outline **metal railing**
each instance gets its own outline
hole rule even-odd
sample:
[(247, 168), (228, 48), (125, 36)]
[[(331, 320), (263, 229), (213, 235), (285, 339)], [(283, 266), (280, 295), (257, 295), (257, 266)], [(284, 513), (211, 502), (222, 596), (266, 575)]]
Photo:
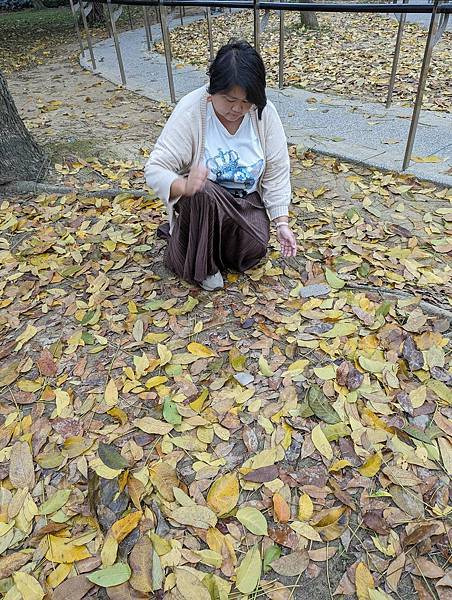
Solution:
[[(150, 51), (152, 40), (152, 32), (149, 20), (148, 8), (155, 8), (160, 24), (164, 49), (170, 97), (172, 102), (176, 102), (172, 65), (172, 57), (167, 14), (167, 8), (179, 8), (182, 25), (184, 7), (205, 9), (206, 14), (209, 44), (209, 55), (212, 60), (214, 53), (211, 8), (247, 9), (253, 11), (253, 37), (256, 50), (260, 50), (261, 24), (259, 10), (279, 12), (279, 60), (278, 83), (280, 89), (284, 88), (284, 45), (285, 29), (284, 16), (286, 11), (309, 12), (395, 14), (399, 22), (386, 101), (387, 109), (391, 105), (404, 27), (407, 14), (430, 14), (430, 20), (410, 126), (403, 161), (402, 170), (406, 170), (410, 163), (430, 64), (434, 47), (439, 41), (447, 26), (449, 15), (452, 11), (452, 4), (447, 0), (433, 0), (433, 3), (417, 4), (408, 4), (408, 0), (403, 0), (400, 4), (396, 1), (392, 4), (383, 3), (377, 4), (282, 2), (251, 0), (122, 0), (114, 3), (110, 0), (97, 0), (106, 5), (122, 83), (126, 86), (126, 76), (116, 26), (116, 19), (113, 5), (143, 7), (144, 26), (147, 44)], [(81, 1), (74, 6), (73, 0), (69, 0), (74, 18), (77, 36), (83, 55), (85, 51), (79, 29), (78, 16), (80, 12), (85, 32), (93, 70), (97, 70), (91, 37), (86, 18), (90, 3)]]

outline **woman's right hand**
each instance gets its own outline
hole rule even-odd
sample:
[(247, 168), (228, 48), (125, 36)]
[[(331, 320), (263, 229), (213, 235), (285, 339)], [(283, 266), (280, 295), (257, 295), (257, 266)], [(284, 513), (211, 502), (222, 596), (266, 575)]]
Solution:
[(187, 178), (185, 178), (185, 190), (183, 195), (187, 196), (191, 196), (203, 189), (207, 179), (208, 173), (208, 169), (203, 165), (199, 164), (197, 165), (193, 165), (190, 170)]

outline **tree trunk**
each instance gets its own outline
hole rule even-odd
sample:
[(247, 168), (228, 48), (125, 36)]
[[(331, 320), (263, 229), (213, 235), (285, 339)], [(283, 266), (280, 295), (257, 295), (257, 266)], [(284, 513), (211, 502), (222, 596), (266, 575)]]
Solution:
[(91, 11), (87, 17), (87, 21), (89, 26), (98, 25), (106, 22), (103, 6), (104, 5), (98, 2), (92, 2), (93, 7)]
[(33, 139), (23, 123), (8, 89), (5, 78), (0, 70), (0, 184), (21, 180), (40, 180), (44, 175), (45, 156), (43, 152)]
[[(300, 15), (300, 19), (302, 24), (311, 29), (319, 29), (319, 25), (316, 14), (315, 12), (309, 12), (311, 11), (307, 12), (301, 12)], [(303, 0), (308, 3), (313, 3), (313, 0)]]

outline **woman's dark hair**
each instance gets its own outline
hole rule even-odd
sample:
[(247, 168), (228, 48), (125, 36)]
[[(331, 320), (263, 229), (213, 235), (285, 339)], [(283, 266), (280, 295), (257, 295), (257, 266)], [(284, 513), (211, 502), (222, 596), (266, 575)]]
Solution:
[(240, 86), (245, 92), (247, 101), (255, 105), (258, 110), (258, 118), (261, 119), (262, 112), (267, 103), (265, 90), (266, 86), (266, 78), (265, 67), (261, 57), (255, 49), (246, 41), (232, 40), (220, 49), (208, 70), (210, 81), (208, 89), (208, 94), (225, 93), (235, 86)]

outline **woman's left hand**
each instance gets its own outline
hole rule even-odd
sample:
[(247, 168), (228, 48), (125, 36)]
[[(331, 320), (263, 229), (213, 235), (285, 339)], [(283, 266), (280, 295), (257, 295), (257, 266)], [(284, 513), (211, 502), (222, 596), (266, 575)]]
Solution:
[(280, 225), (277, 230), (277, 238), (280, 243), (281, 247), (281, 254), (285, 257), (295, 257), (297, 253), (297, 246), (296, 239), (294, 234), (288, 225)]

